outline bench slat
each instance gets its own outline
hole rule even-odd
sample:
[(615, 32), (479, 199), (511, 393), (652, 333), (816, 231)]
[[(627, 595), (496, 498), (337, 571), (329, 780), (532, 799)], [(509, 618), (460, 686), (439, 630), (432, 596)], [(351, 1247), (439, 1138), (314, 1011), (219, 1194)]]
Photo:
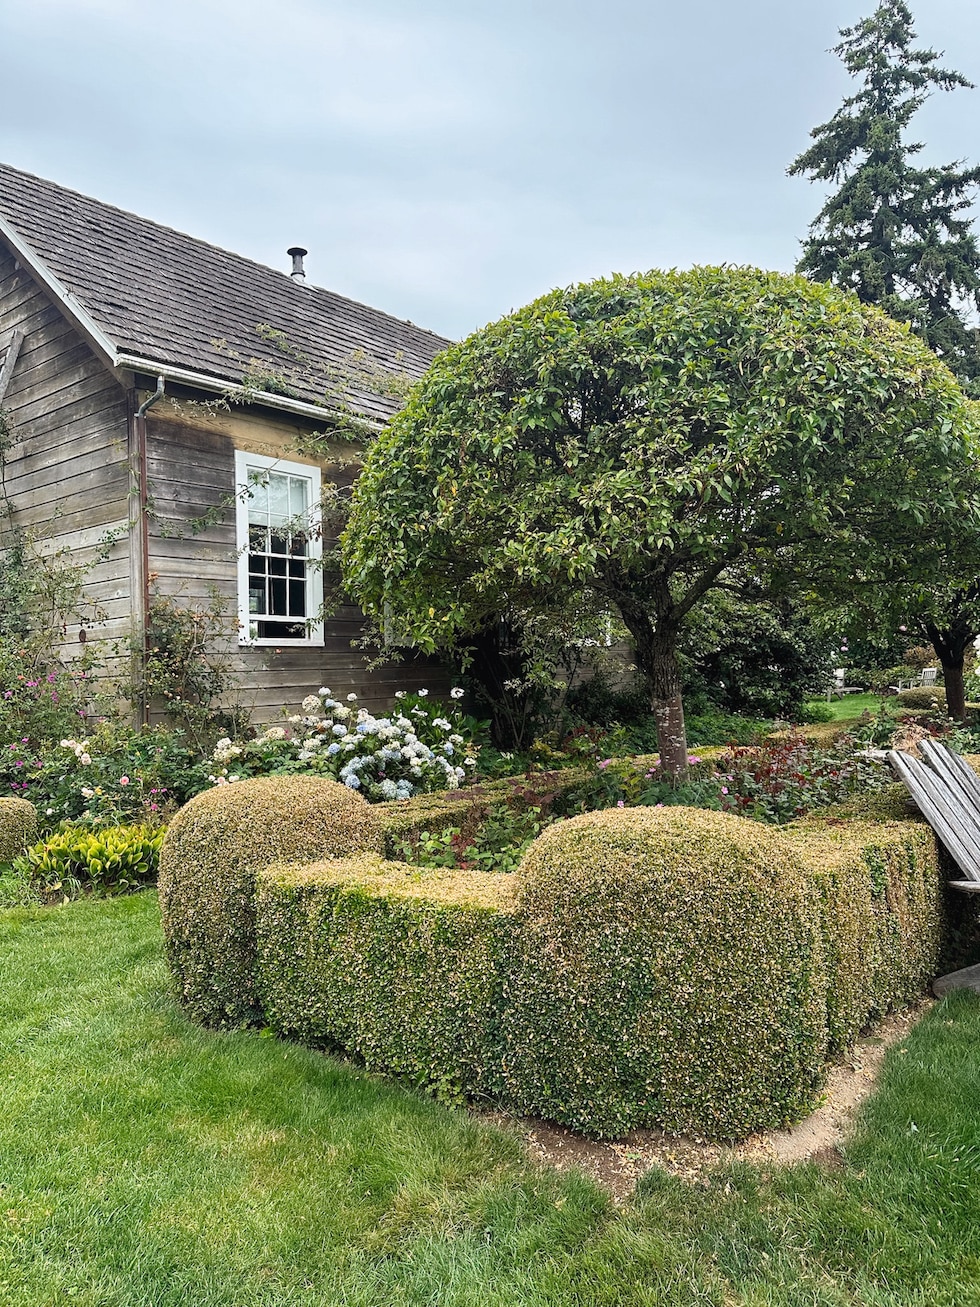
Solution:
[(961, 792), (944, 783), (937, 772), (910, 755), (893, 750), (888, 753), (888, 760), (915, 799), (926, 818), (957, 864), (970, 880), (980, 882), (980, 818), (972, 807), (961, 796)]

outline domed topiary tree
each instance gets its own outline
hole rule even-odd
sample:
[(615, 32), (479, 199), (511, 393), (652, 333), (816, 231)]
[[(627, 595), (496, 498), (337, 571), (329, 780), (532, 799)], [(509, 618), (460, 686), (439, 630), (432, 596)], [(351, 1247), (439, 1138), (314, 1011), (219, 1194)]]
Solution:
[(556, 1120), (595, 1137), (616, 1137), (644, 1123), (715, 1138), (734, 1138), (795, 1119), (811, 1106), (827, 1047), (826, 997), (819, 901), (812, 879), (781, 832), (733, 815), (679, 808), (635, 808), (586, 814), (551, 826), (531, 845), (520, 867), (513, 964), (507, 983), (505, 1093), (518, 1110)]
[(920, 340), (854, 295), (796, 277), (743, 268), (697, 268), (612, 278), (553, 292), (441, 354), (389, 428), (375, 441), (356, 486), (344, 542), (346, 586), (379, 621), (387, 620), (425, 650), (459, 644), (507, 611), (546, 612), (586, 591), (623, 617), (649, 690), (663, 765), (676, 776), (686, 768), (686, 748), (677, 647), (688, 614), (737, 561), (760, 578), (779, 565), (796, 580), (808, 575), (842, 594), (886, 580), (933, 573), (929, 544), (957, 514), (974, 512), (962, 483), (971, 418), (952, 376)]
[(250, 779), (203, 792), (181, 809), (169, 827), (161, 853), (159, 882), (166, 955), (180, 1003), (192, 1018), (212, 1028), (245, 1024), (259, 1016), (255, 992), (255, 884), (257, 871), (277, 861), (305, 862), (347, 856), (362, 851), (383, 852), (381, 825), (377, 814), (360, 795), (330, 779), (298, 776)]

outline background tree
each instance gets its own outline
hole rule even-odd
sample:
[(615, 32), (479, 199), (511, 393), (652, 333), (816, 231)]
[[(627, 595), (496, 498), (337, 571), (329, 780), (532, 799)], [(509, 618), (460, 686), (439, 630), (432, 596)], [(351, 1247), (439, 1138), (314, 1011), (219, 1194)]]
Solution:
[(805, 701), (821, 695), (833, 678), (833, 668), (840, 663), (840, 648), (832, 655), (832, 640), (815, 626), (806, 608), (788, 595), (773, 595), (752, 575), (736, 568), (735, 574), (722, 578), (721, 585), (693, 610), (685, 627), (680, 653), (686, 706), (701, 699), (724, 712), (764, 718), (787, 718), (797, 722)]
[(829, 121), (812, 130), (812, 145), (790, 166), (789, 173), (836, 185), (811, 227), (797, 270), (811, 278), (854, 290), (863, 302), (880, 305), (893, 318), (909, 323), (974, 393), (980, 395), (980, 356), (976, 324), (971, 319), (980, 306), (980, 255), (969, 212), (980, 176), (980, 169), (957, 165), (917, 166), (922, 144), (906, 139), (910, 122), (933, 88), (949, 91), (973, 86), (962, 74), (940, 67), (936, 51), (914, 48), (913, 16), (903, 0), (884, 0), (870, 18), (840, 32), (843, 39), (834, 51), (861, 85)]
[(637, 664), (647, 680), (664, 767), (677, 776), (687, 765), (677, 641), (688, 615), (738, 559), (757, 570), (793, 548), (799, 563), (833, 559), (844, 587), (856, 557), (876, 561), (885, 577), (908, 569), (914, 524), (964, 511), (959, 472), (966, 458), (963, 398), (951, 375), (917, 339), (856, 298), (798, 277), (724, 268), (616, 277), (553, 293), (443, 353), (371, 450), (357, 483), (344, 543), (346, 587), (375, 616), (388, 609), (423, 649), (447, 648), (514, 607), (551, 609), (561, 596), (591, 588), (601, 603), (618, 611), (634, 642)]

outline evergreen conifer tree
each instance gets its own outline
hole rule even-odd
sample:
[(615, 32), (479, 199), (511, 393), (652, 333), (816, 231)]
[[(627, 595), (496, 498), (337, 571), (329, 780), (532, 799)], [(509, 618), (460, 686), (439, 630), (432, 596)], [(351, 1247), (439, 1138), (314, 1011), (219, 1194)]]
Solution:
[(907, 323), (940, 355), (971, 395), (980, 396), (980, 335), (974, 320), (980, 308), (980, 252), (969, 214), (980, 170), (955, 163), (928, 167), (915, 166), (923, 144), (906, 140), (909, 124), (934, 87), (946, 91), (973, 86), (962, 74), (940, 67), (937, 51), (916, 48), (912, 13), (904, 0), (883, 0), (870, 18), (840, 32), (843, 41), (833, 49), (860, 84), (829, 121), (811, 131), (812, 144), (789, 168), (790, 175), (805, 175), (815, 181), (839, 183), (811, 226), (797, 270), (814, 279), (854, 290), (863, 302), (877, 304), (891, 316)]

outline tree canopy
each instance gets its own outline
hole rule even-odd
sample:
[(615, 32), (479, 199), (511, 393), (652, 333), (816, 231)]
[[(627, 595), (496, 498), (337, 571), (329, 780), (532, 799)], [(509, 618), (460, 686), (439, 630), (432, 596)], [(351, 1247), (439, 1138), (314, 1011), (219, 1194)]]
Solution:
[(912, 120), (933, 89), (948, 91), (973, 86), (962, 74), (940, 67), (936, 51), (916, 48), (912, 14), (903, 0), (883, 0), (872, 16), (841, 32), (842, 42), (833, 50), (860, 85), (828, 121), (812, 130), (812, 145), (794, 161), (788, 172), (836, 185), (811, 226), (797, 270), (812, 278), (854, 290), (864, 302), (877, 304), (896, 319), (908, 322), (975, 393), (980, 394), (980, 340), (973, 318), (980, 307), (980, 254), (969, 211), (980, 179), (980, 168), (951, 164), (923, 167), (916, 158), (924, 147), (906, 137)]
[(960, 490), (960, 470), (967, 465), (969, 414), (953, 377), (916, 337), (852, 295), (803, 279), (744, 268), (700, 268), (610, 278), (549, 294), (443, 353), (371, 450), (357, 483), (344, 539), (345, 585), (370, 613), (393, 617), (418, 645), (429, 650), (457, 645), (493, 617), (516, 607), (546, 610), (584, 588), (619, 612), (635, 643), (637, 662), (648, 682), (665, 768), (677, 775), (687, 761), (676, 644), (687, 616), (738, 559), (760, 572), (784, 566), (790, 555), (798, 572), (817, 566), (842, 586), (928, 567), (927, 550), (912, 549), (948, 518), (973, 510)]

